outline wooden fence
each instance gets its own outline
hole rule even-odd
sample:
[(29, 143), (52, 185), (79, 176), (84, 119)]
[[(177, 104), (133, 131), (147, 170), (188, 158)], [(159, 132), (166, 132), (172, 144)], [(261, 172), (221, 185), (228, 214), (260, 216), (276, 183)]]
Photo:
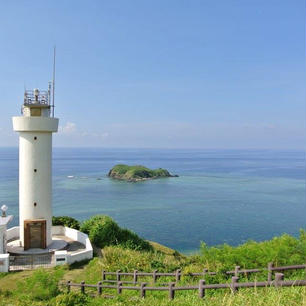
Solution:
[(200, 298), (205, 298), (205, 291), (211, 289), (230, 289), (232, 293), (236, 293), (240, 288), (252, 288), (265, 287), (272, 286), (277, 288), (281, 287), (302, 286), (306, 286), (306, 280), (284, 280), (284, 273), (275, 273), (275, 280), (271, 281), (253, 282), (249, 282), (239, 283), (239, 277), (233, 276), (231, 283), (217, 284), (205, 284), (205, 280), (200, 280), (197, 286), (175, 286), (174, 282), (169, 283), (168, 286), (164, 286), (158, 287), (149, 286), (145, 283), (141, 283), (140, 286), (123, 286), (123, 281), (118, 281), (116, 285), (103, 285), (103, 282), (99, 281), (97, 285), (91, 284), (86, 284), (84, 281), (80, 283), (71, 283), (69, 280), (67, 283), (67, 290), (69, 293), (72, 287), (79, 287), (81, 293), (85, 293), (85, 288), (94, 288), (97, 292), (98, 295), (102, 295), (103, 289), (115, 289), (118, 294), (122, 294), (123, 290), (132, 290), (139, 291), (141, 297), (145, 297), (147, 291), (168, 291), (169, 299), (174, 299), (176, 290), (177, 291), (193, 290), (197, 291)]
[[(231, 283), (217, 284), (206, 284), (204, 279), (200, 279), (198, 285), (186, 286), (177, 286), (177, 282), (181, 280), (181, 276), (195, 276), (216, 275), (218, 272), (210, 272), (205, 269), (201, 272), (195, 273), (182, 274), (181, 270), (177, 270), (174, 272), (165, 273), (156, 271), (150, 272), (140, 272), (136, 270), (133, 272), (122, 272), (119, 270), (115, 272), (102, 271), (102, 280), (96, 284), (86, 284), (84, 281), (80, 283), (73, 283), (69, 280), (66, 284), (69, 293), (72, 287), (79, 287), (82, 294), (85, 293), (85, 288), (91, 288), (95, 289), (98, 295), (102, 295), (103, 289), (115, 289), (119, 295), (124, 290), (132, 290), (139, 291), (141, 297), (145, 297), (147, 291), (168, 291), (169, 299), (174, 299), (176, 291), (193, 290), (197, 290), (200, 298), (204, 298), (206, 290), (215, 289), (230, 289), (233, 293), (237, 292), (239, 288), (247, 288), (266, 287), (270, 286), (275, 287), (306, 286), (306, 280), (284, 280), (284, 273), (275, 273), (275, 279), (273, 280), (273, 272), (292, 270), (305, 269), (306, 265), (298, 265), (275, 267), (270, 262), (267, 269), (241, 269), (237, 265), (233, 271), (226, 271), (225, 275), (234, 275), (231, 279)], [(239, 283), (239, 274), (243, 274), (247, 275), (251, 273), (256, 273), (266, 271), (268, 272), (267, 281), (247, 282)], [(158, 277), (166, 277), (175, 277), (176, 282), (171, 282), (157, 287), (151, 286), (144, 282), (138, 283), (138, 277), (152, 277), (155, 283)], [(120, 278), (123, 276), (133, 276), (133, 281), (124, 281)], [(110, 275), (116, 276), (116, 280), (107, 280), (105, 276)], [(111, 282), (116, 283), (113, 285), (103, 284)], [(124, 286), (123, 284), (132, 284), (135, 286)]]
[[(174, 277), (176, 283), (180, 281), (182, 276), (200, 276), (204, 277), (207, 275), (217, 275), (217, 272), (209, 272), (206, 268), (201, 272), (191, 273), (187, 273), (183, 274), (180, 269), (179, 269), (174, 272), (169, 272), (165, 273), (155, 270), (152, 272), (139, 272), (137, 269), (132, 272), (121, 272), (119, 269), (115, 272), (109, 272), (102, 270), (102, 282), (116, 283), (120, 281), (127, 284), (136, 284), (139, 277), (152, 277), (154, 283), (161, 277)], [(269, 263), (267, 268), (255, 269), (240, 269), (240, 266), (235, 266), (235, 270), (223, 272), (227, 275), (233, 275), (237, 277), (241, 274), (248, 276), (249, 274), (262, 272), (267, 270), (267, 280), (272, 282), (273, 276), (273, 272), (283, 272), (287, 270), (291, 270), (306, 269), (306, 264), (298, 265), (286, 266), (274, 267), (273, 263)], [(122, 276), (128, 277), (132, 277), (134, 279), (131, 281), (122, 281)], [(107, 275), (116, 277), (116, 279), (107, 279)]]

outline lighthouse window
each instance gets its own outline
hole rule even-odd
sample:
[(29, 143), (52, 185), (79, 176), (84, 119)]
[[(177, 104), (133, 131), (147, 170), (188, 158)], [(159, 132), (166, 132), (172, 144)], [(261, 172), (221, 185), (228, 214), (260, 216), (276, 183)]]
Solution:
[(37, 205), (36, 201), (35, 203), (34, 201), (34, 207), (38, 206)]
[(34, 140), (37, 140), (37, 137), (35, 135)]
[(34, 172), (37, 172), (37, 169), (34, 169)]

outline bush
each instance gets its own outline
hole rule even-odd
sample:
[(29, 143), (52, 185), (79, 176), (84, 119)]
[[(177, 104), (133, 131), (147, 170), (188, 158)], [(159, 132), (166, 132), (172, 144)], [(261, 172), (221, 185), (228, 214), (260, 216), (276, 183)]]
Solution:
[(71, 217), (67, 216), (53, 216), (52, 219), (52, 225), (57, 226), (55, 225), (60, 225), (68, 227), (74, 229), (78, 230), (80, 229), (80, 225), (79, 221)]
[(121, 229), (120, 236), (119, 244), (124, 247), (129, 249), (136, 250), (148, 250), (148, 251), (152, 250), (152, 248), (150, 244), (148, 242), (141, 238), (135, 233), (130, 230), (126, 229)]
[(150, 251), (153, 249), (149, 243), (130, 230), (125, 229), (121, 229), (118, 225), (113, 219), (108, 216), (102, 215), (96, 215), (89, 219), (84, 222), (81, 227), (81, 231), (89, 235), (90, 241), (98, 247), (103, 248), (106, 246), (115, 245), (120, 245), (124, 247), (129, 249), (140, 250), (145, 250)]
[(96, 215), (85, 221), (84, 222), (81, 227), (81, 231), (89, 235), (89, 237), (92, 243), (101, 248), (110, 245), (114, 245), (118, 244), (118, 238), (120, 234), (120, 228), (115, 221), (111, 218), (107, 216), (103, 215)]

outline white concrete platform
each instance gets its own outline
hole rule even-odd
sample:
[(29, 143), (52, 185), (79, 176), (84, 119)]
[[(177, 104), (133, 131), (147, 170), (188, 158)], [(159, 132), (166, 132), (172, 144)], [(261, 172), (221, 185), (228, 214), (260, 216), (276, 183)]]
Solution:
[(58, 251), (63, 250), (67, 251), (65, 262), (69, 264), (76, 262), (85, 260), (89, 260), (93, 258), (93, 249), (90, 241), (87, 235), (77, 230), (62, 226), (52, 226), (52, 244), (46, 249), (31, 249), (24, 251), (20, 244), (19, 233), (19, 226), (7, 229), (8, 251), (11, 255), (33, 255), (31, 254), (40, 255), (54, 253), (54, 254)]
[(68, 245), (68, 242), (63, 239), (58, 238), (53, 236), (52, 239), (52, 243), (45, 249), (37, 248), (33, 248), (26, 250), (21, 246), (21, 242), (19, 239), (8, 242), (7, 247), (7, 251), (12, 255), (33, 255), (53, 253), (56, 251), (65, 249)]

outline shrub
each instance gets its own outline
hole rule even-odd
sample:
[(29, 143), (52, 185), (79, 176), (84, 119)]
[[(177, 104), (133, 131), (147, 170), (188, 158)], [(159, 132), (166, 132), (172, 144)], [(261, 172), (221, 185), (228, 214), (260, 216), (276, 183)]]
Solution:
[(78, 230), (80, 229), (80, 225), (79, 221), (71, 217), (67, 216), (53, 216), (52, 219), (52, 223), (54, 226), (59, 225), (65, 226), (70, 228)]
[(85, 221), (84, 222), (81, 227), (81, 231), (89, 235), (89, 237), (92, 243), (101, 248), (110, 245), (114, 245), (118, 244), (118, 240), (120, 233), (120, 228), (115, 221), (111, 218), (107, 216), (103, 215), (96, 215)]
[(135, 233), (130, 230), (126, 229), (121, 229), (120, 235), (119, 244), (126, 248), (136, 250), (148, 250), (148, 251), (152, 250), (152, 248), (150, 244), (148, 242), (141, 238)]
[(113, 219), (108, 216), (102, 215), (96, 215), (89, 219), (84, 222), (81, 227), (81, 231), (89, 235), (90, 241), (98, 247), (103, 248), (110, 245), (120, 245), (126, 248), (137, 250), (144, 250), (151, 251), (152, 249), (151, 245), (146, 241), (133, 232), (129, 230), (125, 229), (121, 229), (118, 225)]

